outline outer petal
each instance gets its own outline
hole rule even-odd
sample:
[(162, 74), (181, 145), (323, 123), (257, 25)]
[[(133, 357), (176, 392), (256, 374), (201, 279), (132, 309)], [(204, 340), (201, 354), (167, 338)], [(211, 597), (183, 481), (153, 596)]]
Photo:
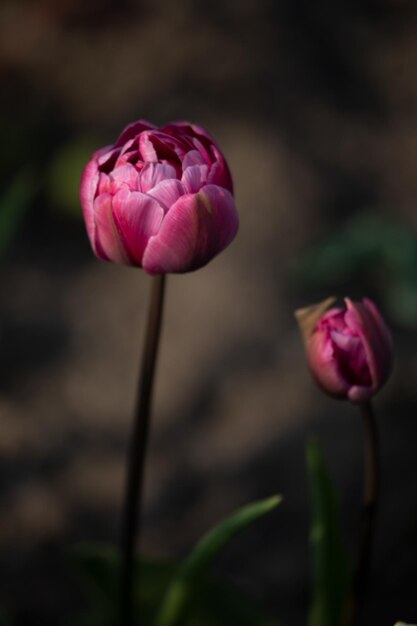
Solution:
[(128, 125), (122, 132), (116, 141), (114, 145), (115, 147), (119, 147), (124, 145), (127, 141), (133, 138), (143, 131), (146, 130), (155, 129), (156, 127), (148, 121), (144, 120), (139, 120)]
[(316, 327), (319, 320), (324, 319), (325, 315), (326, 310), (328, 315), (341, 312), (343, 310), (335, 308), (328, 310), (336, 301), (336, 297), (330, 297), (323, 301), (298, 309), (294, 312), (300, 331), (305, 348), (307, 348), (308, 342)]
[(157, 233), (163, 218), (164, 212), (159, 203), (152, 197), (140, 192), (131, 192), (125, 187), (115, 195), (112, 203), (114, 220), (123, 243), (130, 258), (130, 264), (141, 266), (143, 254), (149, 239), (151, 237)]
[(96, 252), (95, 245), (94, 199), (96, 194), (99, 181), (98, 163), (94, 157), (86, 166), (83, 171), (81, 178), (80, 191), (80, 199), (89, 239), (95, 253)]
[(362, 339), (365, 350), (372, 379), (372, 388), (375, 391), (385, 382), (390, 372), (392, 361), (392, 345), (388, 329), (381, 330), (381, 324), (382, 320), (375, 306), (369, 306), (370, 301), (366, 304), (351, 301), (350, 299), (346, 298), (347, 311), (345, 317), (346, 322)]
[(151, 274), (192, 271), (204, 265), (229, 244), (236, 235), (238, 228), (238, 217), (233, 198), (227, 190), (210, 185), (202, 188), (198, 194), (188, 194), (181, 197), (166, 214), (158, 234), (150, 239), (143, 258), (143, 268)]
[(379, 339), (378, 343), (380, 347), (381, 357), (381, 369), (383, 370), (384, 382), (389, 375), (391, 371), (394, 359), (394, 349), (392, 336), (390, 331), (384, 321), (376, 305), (368, 298), (364, 298), (363, 301), (365, 307), (368, 311), (373, 319), (373, 320)]
[(346, 397), (350, 386), (341, 373), (336, 359), (334, 353), (332, 343), (326, 331), (316, 331), (311, 336), (307, 345), (307, 355), (312, 374), (322, 389), (327, 393), (336, 397), (342, 398)]
[(96, 255), (101, 259), (118, 263), (131, 264), (124, 245), (119, 233), (113, 217), (112, 204), (112, 196), (109, 194), (102, 194), (95, 199), (94, 206), (95, 236), (92, 245)]
[(112, 192), (111, 191), (111, 181), (109, 175), (100, 172), (99, 175), (99, 179), (98, 184), (97, 191), (96, 195), (99, 195)]
[(198, 125), (186, 121), (180, 120), (181, 121), (176, 121), (170, 124), (165, 128), (179, 129), (189, 135), (194, 136), (198, 136), (203, 137), (211, 143), (216, 144), (214, 139), (205, 129)]
[(210, 183), (225, 187), (227, 189), (233, 194), (233, 183), (231, 174), (229, 168), (225, 159), (220, 151), (215, 144), (212, 147), (213, 155), (214, 153), (215, 160), (212, 166), (208, 179)]

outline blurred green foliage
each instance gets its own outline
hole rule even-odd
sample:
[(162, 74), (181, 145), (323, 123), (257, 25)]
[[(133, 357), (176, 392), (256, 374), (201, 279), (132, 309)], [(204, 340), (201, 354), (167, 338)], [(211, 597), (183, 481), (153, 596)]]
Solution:
[(296, 273), (302, 288), (317, 287), (331, 291), (338, 288), (339, 284), (360, 280), (364, 288), (377, 290), (383, 306), (396, 323), (406, 326), (417, 326), (417, 233), (406, 224), (395, 221), (385, 215), (374, 212), (362, 212), (348, 220), (337, 232), (332, 232), (308, 249), (296, 263)]
[[(180, 626), (229, 626), (233, 624), (241, 626), (277, 626), (277, 624), (266, 619), (258, 605), (230, 584), (209, 575), (208, 569), (218, 552), (241, 530), (276, 507), (281, 498), (276, 497), (246, 506), (217, 526), (205, 536), (181, 565), (146, 559), (135, 562), (136, 576), (140, 577), (140, 594), (136, 593), (134, 600), (136, 606), (137, 624), (143, 626)], [(71, 626), (115, 626), (118, 622), (119, 572), (119, 553), (109, 546), (83, 545), (73, 551), (71, 557), (84, 582), (90, 601), (90, 608), (87, 614), (73, 622)]]
[(83, 169), (97, 145), (97, 139), (82, 137), (74, 140), (70, 143), (63, 146), (55, 153), (51, 161), (41, 171), (38, 164), (34, 162), (4, 185), (3, 191), (0, 195), (0, 259), (6, 254), (12, 244), (20, 226), (24, 218), (33, 207), (37, 196), (42, 190), (42, 200), (58, 215), (82, 220), (82, 214), (79, 195), (80, 178)]
[(308, 626), (337, 626), (341, 624), (342, 615), (350, 585), (347, 556), (341, 534), (339, 509), (337, 495), (326, 468), (321, 451), (316, 441), (310, 441), (307, 446), (307, 464), (310, 482), (312, 513), (311, 542), (313, 554), (313, 590), (312, 601), (309, 615)]
[(78, 219), (82, 217), (80, 202), (80, 180), (83, 169), (89, 160), (93, 151), (102, 143), (98, 143), (96, 139), (90, 139), (86, 137), (74, 139), (72, 142), (62, 146), (55, 154), (46, 172), (46, 177), (45, 184), (48, 201), (52, 208), (56, 211), (61, 212), (68, 216)]

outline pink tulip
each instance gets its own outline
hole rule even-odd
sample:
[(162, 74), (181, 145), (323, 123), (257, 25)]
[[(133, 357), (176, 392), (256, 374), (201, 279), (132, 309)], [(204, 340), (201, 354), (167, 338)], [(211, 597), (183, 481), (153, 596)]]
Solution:
[(330, 299), (321, 304), (295, 312), (305, 341), (308, 360), (313, 376), (323, 390), (332, 396), (347, 399), (355, 403), (365, 402), (377, 392), (386, 381), (391, 371), (393, 360), (393, 348), (391, 335), (377, 308), (373, 302), (366, 298), (361, 302), (353, 302), (346, 297), (346, 309), (338, 308), (327, 308), (333, 304), (334, 299)]
[(115, 144), (97, 151), (84, 169), (81, 182), (81, 202), (90, 243), (96, 256), (104, 260), (141, 267), (151, 275), (192, 271), (204, 265), (231, 243), (238, 231), (238, 217), (233, 196), (233, 187), (229, 168), (219, 148), (211, 136), (202, 128), (187, 122), (178, 122), (159, 128), (145, 121), (138, 121), (126, 127)]

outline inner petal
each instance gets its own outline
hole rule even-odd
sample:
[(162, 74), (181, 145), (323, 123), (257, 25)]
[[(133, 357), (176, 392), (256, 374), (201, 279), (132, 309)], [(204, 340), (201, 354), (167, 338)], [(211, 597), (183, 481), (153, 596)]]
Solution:
[(178, 179), (164, 179), (148, 192), (149, 195), (159, 201), (165, 212), (169, 210), (178, 199), (178, 198), (184, 194), (184, 187)]
[(183, 169), (184, 171), (189, 167), (193, 165), (201, 165), (205, 164), (205, 161), (202, 155), (196, 150), (191, 150), (184, 156), (183, 163)]
[(111, 182), (110, 188), (113, 195), (119, 190), (122, 185), (126, 185), (132, 192), (138, 190), (139, 179), (139, 175), (137, 171), (133, 165), (126, 163), (128, 164), (123, 165), (112, 171), (109, 177)]
[(331, 337), (336, 358), (342, 374), (351, 385), (372, 386), (372, 380), (369, 365), (367, 359), (365, 349), (362, 340), (358, 337), (336, 331), (331, 331)]
[(165, 163), (146, 163), (140, 174), (140, 190), (145, 193), (152, 189), (162, 181), (168, 179), (176, 179), (176, 170), (172, 165)]
[(181, 180), (187, 193), (195, 193), (199, 191), (205, 184), (207, 180), (208, 172), (208, 165), (192, 165), (185, 170)]

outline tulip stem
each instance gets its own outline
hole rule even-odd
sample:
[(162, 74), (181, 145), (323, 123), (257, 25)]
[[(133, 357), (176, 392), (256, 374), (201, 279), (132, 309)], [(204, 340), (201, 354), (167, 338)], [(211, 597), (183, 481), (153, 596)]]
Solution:
[(358, 560), (353, 579), (351, 593), (348, 602), (344, 626), (356, 626), (360, 609), (362, 604), (365, 592), (370, 568), (372, 547), (375, 528), (376, 514), (379, 493), (380, 471), (378, 436), (374, 412), (370, 402), (364, 402), (360, 407), (363, 420), (365, 453), (364, 458), (364, 480), (363, 503)]
[(139, 544), (140, 530), (140, 517), (142, 502), (145, 460), (150, 420), (152, 393), (163, 310), (165, 279), (165, 275), (157, 275), (153, 280), (150, 306), (148, 316), (147, 327), (140, 374), (132, 435), (129, 444), (130, 448), (129, 452), (126, 482), (121, 545), (121, 555), (120, 626), (132, 626), (133, 620), (133, 585), (138, 594), (138, 582), (139, 568), (135, 573), (134, 580), (134, 556), (135, 546)]

